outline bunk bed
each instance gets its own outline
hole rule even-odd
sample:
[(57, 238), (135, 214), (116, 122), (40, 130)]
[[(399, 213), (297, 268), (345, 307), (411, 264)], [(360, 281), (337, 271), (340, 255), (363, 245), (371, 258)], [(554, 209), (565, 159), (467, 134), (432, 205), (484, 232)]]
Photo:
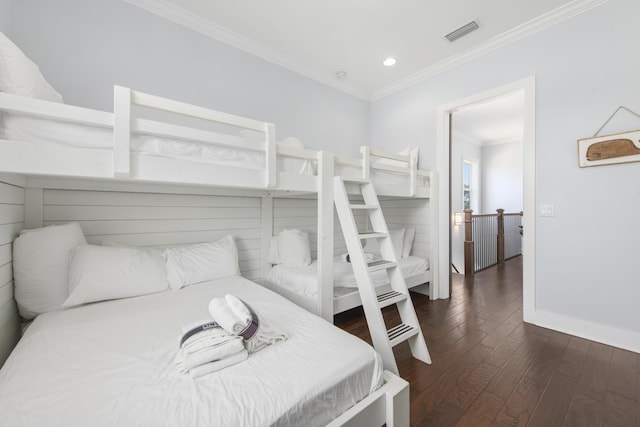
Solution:
[[(325, 318), (333, 318), (333, 207), (332, 180), (336, 172), (349, 176), (371, 177), (381, 189), (380, 194), (401, 197), (428, 197), (430, 173), (418, 170), (416, 157), (383, 153), (363, 147), (361, 160), (341, 159), (328, 152), (316, 151), (276, 142), (274, 125), (211, 110), (115, 86), (113, 113), (99, 111), (0, 92), (1, 133), (0, 138), (0, 173), (25, 177), (26, 189), (32, 181), (40, 186), (43, 180), (65, 178), (84, 183), (80, 186), (108, 188), (109, 183), (124, 183), (172, 185), (176, 188), (218, 187), (261, 192), (264, 202), (263, 211), (268, 212), (270, 198), (295, 194), (316, 194), (318, 199), (318, 284), (315, 303), (309, 309)], [(339, 408), (332, 425), (408, 424), (408, 383), (385, 371), (382, 387), (353, 398), (358, 402), (351, 408)], [(44, 349), (31, 349), (38, 337), (49, 333), (46, 328), (47, 322), (69, 322), (55, 318), (74, 311), (66, 310), (60, 313), (40, 315), (28, 330), (26, 337), (18, 346), (19, 355), (10, 358), (7, 369), (27, 375), (28, 354), (45, 353)], [(127, 305), (135, 299), (101, 303), (79, 308), (79, 312), (111, 303)], [(373, 156), (407, 164), (371, 162)], [(265, 267), (269, 238), (263, 238), (263, 258)], [(259, 289), (260, 299), (276, 298), (274, 294)], [(274, 306), (282, 303), (285, 311), (294, 309), (280, 298)], [(262, 237), (272, 236), (272, 231), (266, 226)], [(75, 395), (69, 394), (67, 399), (72, 402)]]
[[(38, 314), (0, 371), (1, 421), (10, 423), (23, 417), (44, 416), (68, 426), (75, 414), (86, 413), (85, 424), (114, 424), (114, 416), (132, 422), (142, 408), (149, 408), (144, 415), (164, 422), (177, 414), (152, 413), (151, 400), (166, 392), (165, 401), (179, 414), (186, 406), (193, 417), (211, 417), (206, 421), (220, 422), (230, 409), (208, 407), (216, 402), (192, 398), (194, 393), (214, 390), (211, 382), (181, 384), (175, 376), (164, 382), (160, 377), (167, 372), (167, 355), (175, 341), (175, 332), (185, 323), (203, 317), (200, 302), (227, 292), (237, 294), (265, 314), (282, 313), (283, 317), (271, 316), (269, 321), (290, 335), (286, 344), (257, 355), (249, 365), (254, 372), (275, 370), (277, 377), (247, 379), (246, 388), (227, 387), (235, 415), (248, 413), (262, 404), (278, 410), (259, 411), (269, 418), (252, 419), (248, 423), (282, 423), (322, 412), (321, 424), (364, 426), (385, 424), (400, 426), (409, 424), (408, 382), (380, 368), (378, 358), (370, 347), (263, 287), (235, 275), (224, 279), (206, 281), (178, 291), (159, 290), (148, 295), (124, 296)], [(315, 302), (307, 308), (330, 321), (334, 312), (333, 277), (334, 237), (333, 176), (371, 178), (383, 197), (429, 197), (433, 175), (417, 169), (417, 155), (383, 153), (363, 146), (360, 159), (343, 159), (328, 152), (305, 149), (298, 141), (276, 141), (275, 125), (115, 86), (113, 113), (63, 104), (35, 66), (0, 33), (2, 45), (26, 69), (0, 76), (0, 181), (18, 183), (15, 188), (24, 188), (25, 228), (43, 227), (43, 188), (59, 188), (140, 191), (157, 189), (189, 195), (214, 187), (232, 193), (251, 194), (262, 199), (263, 222), (261, 259), (266, 272), (269, 245), (273, 232), (272, 197), (310, 194), (318, 199), (317, 285)], [(275, 393), (299, 382), (299, 377), (277, 370), (291, 363), (319, 373), (300, 394), (311, 398), (276, 403), (262, 394), (247, 400), (244, 392), (253, 387), (271, 387)], [(0, 312), (0, 351), (14, 345), (12, 328), (18, 321), (11, 279), (2, 289)], [(320, 358), (340, 362), (329, 367), (309, 360), (299, 351), (318, 344)], [(7, 76), (36, 80), (14, 92), (6, 89)], [(129, 377), (142, 387), (128, 400), (119, 395)], [(328, 376), (345, 383), (350, 391), (338, 390), (327, 384)], [(231, 368), (221, 376), (230, 385), (241, 370)], [(326, 405), (326, 395), (341, 395), (345, 404)], [(186, 388), (192, 392), (182, 401), (175, 395)], [(289, 413), (286, 409), (300, 405), (304, 413)], [(116, 333), (124, 331), (132, 336), (121, 341)], [(120, 368), (135, 360), (135, 371)], [(74, 372), (71, 382), (60, 388), (69, 373)], [(351, 380), (354, 376), (366, 379), (357, 386)], [(346, 369), (357, 359), (360, 370)], [(103, 343), (96, 343), (95, 336), (110, 337)], [(21, 231), (13, 227), (7, 232), (14, 237)], [(44, 393), (32, 400), (35, 388)], [(90, 384), (96, 394), (84, 394)], [(36, 91), (20, 93), (33, 84)], [(44, 87), (45, 97), (35, 93)]]

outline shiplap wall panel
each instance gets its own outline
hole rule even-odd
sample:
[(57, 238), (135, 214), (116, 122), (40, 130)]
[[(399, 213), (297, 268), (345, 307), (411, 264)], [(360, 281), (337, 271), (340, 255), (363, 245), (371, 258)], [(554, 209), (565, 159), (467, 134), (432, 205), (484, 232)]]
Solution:
[[(297, 228), (308, 232), (311, 248), (311, 256), (315, 259), (317, 255), (317, 199), (287, 198), (273, 198), (273, 233), (276, 235), (285, 228)], [(337, 214), (334, 213), (334, 254), (337, 256), (347, 252), (346, 245), (342, 232)], [(358, 227), (362, 230), (366, 229), (367, 219), (367, 213), (357, 212), (355, 217)]]
[(19, 337), (19, 327), (20, 323), (14, 298), (12, 263), (12, 242), (24, 226), (24, 189), (17, 185), (6, 182), (0, 180), (0, 366), (2, 365), (15, 345)]
[(43, 199), (43, 219), (45, 225), (75, 221), (79, 223), (89, 243), (100, 244), (106, 241), (125, 245), (166, 247), (185, 244), (214, 241), (230, 233), (235, 239), (238, 248), (239, 264), (242, 275), (253, 280), (261, 276), (261, 199), (257, 197), (246, 197), (145, 193), (131, 193), (114, 191), (52, 190), (45, 189)]
[(411, 254), (426, 258), (430, 258), (431, 252), (431, 238), (430, 234), (431, 220), (430, 199), (389, 199), (380, 201), (386, 221), (390, 230), (409, 227), (416, 227), (416, 234)]

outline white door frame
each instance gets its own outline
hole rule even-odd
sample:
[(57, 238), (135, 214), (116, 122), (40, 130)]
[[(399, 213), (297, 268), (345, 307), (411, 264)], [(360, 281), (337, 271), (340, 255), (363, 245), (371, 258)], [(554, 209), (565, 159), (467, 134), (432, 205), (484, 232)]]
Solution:
[(523, 206), (524, 210), (523, 223), (524, 228), (523, 245), (523, 319), (532, 322), (535, 310), (535, 169), (535, 75), (524, 79), (441, 105), (437, 108), (437, 169), (439, 177), (439, 184), (437, 249), (435, 255), (436, 268), (434, 272), (436, 276), (433, 299), (448, 298), (451, 269), (449, 257), (450, 249), (449, 230), (452, 220), (449, 205), (450, 190), (449, 183), (450, 114), (455, 112), (466, 106), (492, 98), (498, 97), (522, 90), (524, 95), (523, 170)]

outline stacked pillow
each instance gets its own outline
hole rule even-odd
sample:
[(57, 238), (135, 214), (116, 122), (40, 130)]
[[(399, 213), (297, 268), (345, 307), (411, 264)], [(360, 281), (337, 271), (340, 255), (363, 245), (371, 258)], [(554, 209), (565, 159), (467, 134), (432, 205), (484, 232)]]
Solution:
[(237, 248), (231, 235), (212, 243), (203, 243), (162, 249), (116, 246), (112, 244), (104, 246), (88, 245), (78, 223), (71, 223), (23, 231), (13, 242), (13, 259), (15, 295), (21, 317), (31, 319), (42, 313), (87, 303), (145, 295), (171, 289), (178, 289), (192, 284), (239, 275)]
[(38, 66), (34, 63), (9, 39), (0, 31), (0, 91), (23, 96), (61, 103), (63, 102), (62, 97), (46, 80), (41, 73)]
[(153, 249), (111, 246), (81, 245), (72, 250), (69, 264), (69, 281), (68, 286), (69, 296), (64, 303), (64, 308), (91, 302), (139, 296), (163, 291), (168, 288), (165, 260), (162, 251)]
[(79, 245), (86, 245), (86, 240), (80, 227), (76, 222), (63, 225), (54, 225), (32, 230), (23, 230), (13, 243), (13, 271), (15, 287), (15, 297), (20, 315), (26, 319), (31, 319), (40, 314), (51, 311), (61, 309), (68, 296), (68, 281), (69, 259), (72, 251)]
[(172, 289), (177, 289), (197, 283), (240, 275), (237, 250), (233, 237), (229, 235), (213, 243), (203, 243), (170, 248), (166, 249), (166, 265), (168, 281)]

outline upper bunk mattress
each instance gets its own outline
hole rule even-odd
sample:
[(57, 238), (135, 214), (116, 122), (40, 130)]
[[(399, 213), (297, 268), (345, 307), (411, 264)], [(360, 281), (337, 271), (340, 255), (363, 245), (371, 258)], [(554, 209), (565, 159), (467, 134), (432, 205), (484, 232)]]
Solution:
[[(113, 129), (38, 117), (21, 114), (4, 112), (0, 120), (0, 138), (17, 141), (47, 144), (55, 144), (79, 148), (111, 150), (113, 146)], [(245, 149), (237, 149), (182, 139), (152, 136), (134, 133), (131, 138), (131, 151), (156, 156), (180, 159), (203, 163), (259, 170), (265, 169), (264, 153)], [(310, 160), (287, 158), (278, 156), (278, 171), (307, 175), (314, 175), (314, 166)], [(247, 137), (248, 141), (261, 142), (254, 138)]]
[[(240, 277), (233, 277), (147, 296), (90, 304), (66, 310), (47, 313), (37, 317), (0, 371), (0, 426), (65, 426), (164, 425), (257, 426), (324, 425), (367, 395), (381, 383), (382, 369), (379, 357), (369, 345), (298, 307), (276, 294)], [(173, 363), (182, 326), (208, 317), (208, 300), (228, 293), (233, 294), (249, 303), (270, 327), (287, 335), (289, 339), (252, 354), (243, 362), (194, 380), (178, 373)]]
[[(317, 267), (317, 261), (314, 260), (309, 266), (295, 266), (279, 264), (270, 269), (266, 279), (279, 286), (300, 295), (315, 298), (318, 286)], [(349, 288), (357, 288), (357, 284), (351, 263), (341, 261), (340, 257), (336, 257), (334, 263), (333, 270), (334, 288), (342, 287)], [(409, 277), (424, 272), (429, 269), (429, 263), (427, 259), (415, 256), (409, 256), (399, 260), (399, 265), (404, 277)], [(374, 286), (380, 286), (388, 283), (389, 279), (386, 271), (379, 270), (371, 273), (372, 282)]]

